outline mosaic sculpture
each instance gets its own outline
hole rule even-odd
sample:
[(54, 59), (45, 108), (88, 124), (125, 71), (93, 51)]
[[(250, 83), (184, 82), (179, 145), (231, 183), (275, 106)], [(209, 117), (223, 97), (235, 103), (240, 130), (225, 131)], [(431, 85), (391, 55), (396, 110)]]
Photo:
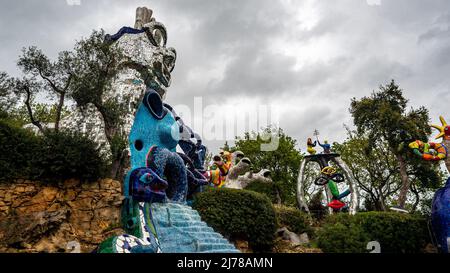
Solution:
[(326, 205), (335, 211), (339, 211), (341, 209), (347, 205), (340, 200), (348, 196), (352, 192), (348, 189), (341, 193), (340, 192), (337, 184), (345, 181), (344, 175), (337, 173), (336, 169), (330, 166), (322, 168), (321, 173), (323, 175), (317, 178), (314, 183), (317, 185), (322, 186), (327, 185), (329, 191), (333, 199)]
[[(449, 253), (450, 245), (450, 178), (446, 181), (446, 185), (435, 193), (432, 203), (432, 207), (431, 220), (433, 233), (436, 240), (436, 243), (441, 252)], [(442, 143), (426, 143), (418, 140), (409, 144), (409, 146), (417, 156), (420, 156), (423, 160), (435, 162), (439, 162), (444, 161), (447, 169), (450, 173), (450, 157), (448, 153), (448, 147), (450, 147), (450, 127), (441, 115), (440, 120), (442, 125), (431, 125), (440, 132), (436, 137), (436, 139), (442, 139)]]
[(307, 143), (307, 152), (311, 155), (313, 155), (317, 153), (317, 151), (313, 148), (316, 147), (317, 143), (317, 141), (315, 141), (313, 142), (311, 138), (308, 138)]
[(440, 143), (434, 143), (432, 142), (428, 143), (420, 141), (421, 140), (417, 140), (409, 144), (409, 148), (413, 150), (413, 152), (424, 160), (427, 161), (438, 161), (443, 160), (447, 158), (447, 154), (448, 152), (446, 146)]
[(213, 161), (209, 169), (205, 174), (206, 179), (207, 178), (211, 185), (217, 188), (221, 188), (224, 184), (232, 163), (232, 154), (226, 151), (222, 151), (221, 150), (220, 155), (216, 155), (213, 157)]
[(229, 177), (227, 180), (226, 187), (228, 188), (241, 189), (245, 189), (249, 184), (253, 182), (272, 183), (271, 174), (270, 170), (264, 169), (263, 169), (256, 173), (252, 171), (247, 172), (243, 175), (239, 175), (236, 179), (233, 179)]
[[(123, 121), (118, 128), (120, 135), (129, 136), (138, 107), (148, 87), (152, 88), (164, 99), (168, 88), (171, 84), (171, 73), (174, 68), (177, 55), (175, 48), (166, 48), (167, 38), (167, 32), (165, 26), (151, 17), (151, 10), (144, 8), (137, 8), (135, 28), (123, 27), (116, 35), (107, 35), (106, 40), (122, 54), (121, 62), (117, 64), (117, 73), (109, 82), (110, 89), (106, 90), (101, 99), (103, 103), (113, 100), (119, 104), (121, 109), (125, 109), (126, 114), (122, 117)], [(61, 127), (76, 129), (86, 134), (102, 147), (102, 151), (107, 157), (111, 151), (105, 132), (105, 124), (100, 114), (94, 105), (90, 104), (83, 109), (77, 109), (70, 115), (61, 121)]]
[(214, 156), (213, 160), (214, 160), (210, 168), (204, 175), (208, 177), (210, 182), (213, 186), (218, 188), (223, 187), (237, 189), (244, 189), (249, 184), (254, 181), (259, 181), (267, 183), (271, 183), (270, 172), (269, 170), (264, 169), (257, 173), (252, 172), (251, 162), (249, 158), (245, 157), (241, 151), (238, 151), (231, 153), (225, 151), (221, 151), (219, 155)]
[(440, 189), (435, 193), (432, 204), (431, 220), (433, 233), (436, 240), (436, 244), (441, 252), (445, 253), (449, 253), (450, 247), (450, 179), (449, 177), (444, 187)]
[[(126, 234), (110, 238), (98, 246), (97, 253), (149, 253), (172, 252), (237, 252), (234, 246), (202, 221), (198, 213), (185, 204), (190, 185), (194, 186), (203, 185), (209, 182), (198, 169), (205, 158), (200, 155), (194, 158), (193, 154), (177, 153), (176, 148), (180, 143), (187, 144), (188, 137), (183, 136), (184, 130), (190, 130), (179, 118), (171, 107), (163, 102), (166, 90), (170, 83), (170, 75), (176, 55), (174, 50), (165, 48), (167, 35), (164, 26), (151, 18), (152, 11), (145, 8), (138, 8), (135, 28), (124, 27), (117, 34), (107, 37), (114, 46), (123, 47), (132, 62), (145, 70), (146, 75), (141, 83), (145, 85), (145, 93), (140, 100), (132, 99), (137, 105), (130, 128), (128, 141), (129, 147), (131, 168), (124, 179), (123, 188), (125, 199), (122, 208), (121, 221)], [(203, 151), (204, 145), (196, 143), (193, 148)], [(120, 73), (119, 77), (136, 72), (129, 69), (127, 73)], [(131, 86), (124, 84), (120, 86), (126, 88)], [(134, 91), (139, 93), (142, 89), (138, 88)]]
[[(300, 209), (310, 213), (305, 196), (306, 186), (306, 168), (309, 163), (314, 162), (318, 163), (322, 176), (321, 176), (315, 180), (315, 184), (319, 186), (327, 185), (326, 190), (327, 205), (330, 209), (330, 212), (336, 212), (347, 207), (350, 214), (355, 214), (359, 206), (359, 201), (356, 182), (352, 175), (350, 170), (343, 160), (341, 159), (339, 154), (333, 153), (331, 150), (331, 145), (326, 141), (322, 145), (317, 137), (317, 143), (324, 149), (323, 153), (316, 154), (315, 153), (305, 156), (301, 163), (297, 184), (297, 201)], [(340, 194), (337, 184), (345, 181), (349, 187)], [(337, 174), (336, 169), (330, 166), (331, 161), (342, 171), (342, 174)], [(350, 201), (346, 204), (340, 200), (350, 195)], [(317, 129), (314, 134), (318, 136)], [(309, 140), (307, 144), (312, 144)]]
[(332, 153), (331, 152), (331, 146), (326, 139), (323, 144), (319, 142), (321, 141), (318, 140), (317, 141), (320, 147), (321, 146), (323, 149), (323, 153), (328, 154)]
[[(436, 244), (441, 251), (445, 253), (449, 253), (450, 243), (450, 177), (445, 186), (437, 191), (434, 196), (432, 203), (431, 221), (433, 234)], [(444, 161), (448, 171), (450, 172), (450, 158), (448, 152), (448, 147), (450, 147), (450, 127), (446, 122), (442, 116), (440, 117), (441, 125), (430, 125), (439, 131), (439, 133), (436, 137), (436, 139), (442, 139), (442, 143), (429, 142), (425, 142), (418, 140), (409, 143), (408, 147), (410, 148), (415, 155), (426, 161), (438, 163)], [(402, 134), (406, 135), (408, 134), (404, 133)]]
[[(450, 127), (445, 120), (444, 117), (440, 116), (441, 125), (431, 125), (431, 126), (439, 131), (439, 134), (434, 138), (438, 139), (442, 139), (442, 143), (441, 143), (447, 150), (447, 152), (450, 145)], [(444, 160), (447, 169), (450, 173), (450, 158), (448, 155)]]

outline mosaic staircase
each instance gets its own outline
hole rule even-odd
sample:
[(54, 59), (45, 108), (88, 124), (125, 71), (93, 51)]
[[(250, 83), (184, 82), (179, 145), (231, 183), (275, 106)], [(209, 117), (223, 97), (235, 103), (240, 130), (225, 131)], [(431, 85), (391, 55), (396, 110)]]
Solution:
[(201, 220), (200, 216), (197, 211), (186, 205), (171, 203), (154, 203), (152, 206), (152, 213), (153, 219), (163, 253), (239, 253), (239, 251), (221, 235), (214, 230)]

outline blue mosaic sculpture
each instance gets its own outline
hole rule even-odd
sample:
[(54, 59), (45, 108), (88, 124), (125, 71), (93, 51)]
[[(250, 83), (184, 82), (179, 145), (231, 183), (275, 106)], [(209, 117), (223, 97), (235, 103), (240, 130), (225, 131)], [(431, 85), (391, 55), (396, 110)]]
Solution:
[[(208, 184), (207, 179), (202, 175), (202, 170), (206, 149), (201, 143), (200, 137), (184, 124), (169, 105), (163, 103), (161, 96), (162, 90), (154, 90), (156, 80), (147, 84), (147, 90), (138, 106), (129, 135), (130, 163), (131, 167), (124, 180), (123, 189), (125, 199), (122, 207), (121, 220), (126, 234), (110, 238), (100, 244), (96, 251), (100, 253), (155, 253), (166, 252), (170, 253), (179, 252), (238, 252), (233, 245), (202, 221), (198, 213), (186, 204), (186, 197), (200, 186)], [(119, 40), (123, 37), (129, 39), (129, 35), (153, 35), (149, 28), (144, 32), (136, 29), (124, 28), (117, 34), (109, 37), (111, 41)], [(197, 143), (190, 146), (189, 138), (197, 138)], [(186, 153), (177, 153), (176, 148), (178, 144)], [(190, 132), (190, 137), (182, 137), (186, 131)], [(170, 78), (169, 74), (162, 78)], [(153, 71), (156, 76), (160, 75)]]
[[(185, 204), (189, 183), (196, 185), (202, 185), (209, 182), (194, 167), (189, 157), (175, 152), (178, 136), (178, 126), (171, 112), (163, 106), (160, 96), (153, 90), (149, 89), (137, 111), (136, 118), (130, 133), (129, 142), (131, 154), (131, 169), (124, 180), (124, 191), (125, 199), (122, 211), (122, 222), (127, 234), (108, 239), (99, 246), (98, 253), (140, 253), (217, 251), (222, 252), (236, 252), (235, 247), (200, 220), (199, 214)], [(172, 244), (176, 237), (177, 243)], [(162, 236), (165, 240), (161, 241)]]
[[(432, 230), (438, 246), (439, 250), (444, 253), (449, 253), (450, 247), (450, 178), (448, 178), (445, 186), (437, 191), (434, 196), (432, 206), (431, 223), (432, 221)], [(450, 146), (450, 125), (445, 120), (443, 116), (440, 116), (441, 125), (432, 125), (433, 128), (437, 129), (440, 133), (436, 136), (436, 140), (442, 138), (442, 142), (440, 144), (447, 151)], [(450, 155), (448, 153), (443, 160), (449, 173), (450, 171)]]
[(450, 245), (450, 177), (447, 181), (445, 186), (437, 191), (434, 196), (432, 206), (432, 212), (431, 216), (433, 229), (436, 239), (437, 245), (442, 253), (449, 253)]

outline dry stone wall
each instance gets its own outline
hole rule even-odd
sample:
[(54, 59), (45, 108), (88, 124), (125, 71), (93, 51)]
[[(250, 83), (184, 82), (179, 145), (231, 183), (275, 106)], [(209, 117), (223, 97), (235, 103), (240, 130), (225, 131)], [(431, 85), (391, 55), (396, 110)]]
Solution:
[(75, 180), (70, 180), (58, 183), (45, 183), (26, 180), (21, 180), (0, 183), (0, 252), (92, 252), (100, 242), (113, 235), (124, 233), (120, 228), (120, 208), (123, 200), (121, 182), (109, 179), (104, 179), (97, 182), (89, 183), (81, 183)]

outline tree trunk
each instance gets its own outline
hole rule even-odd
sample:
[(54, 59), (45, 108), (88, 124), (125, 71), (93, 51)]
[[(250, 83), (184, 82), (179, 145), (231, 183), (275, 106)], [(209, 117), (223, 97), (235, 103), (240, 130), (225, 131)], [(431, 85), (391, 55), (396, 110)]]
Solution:
[(120, 158), (117, 158), (113, 161), (110, 174), (111, 178), (120, 180), (124, 179), (126, 173), (129, 171), (130, 167), (130, 156), (127, 149), (125, 149), (122, 153)]
[(112, 163), (110, 175), (112, 179), (117, 179), (119, 175), (121, 163), (121, 159), (114, 159)]
[(408, 177), (407, 171), (407, 167), (405, 159), (399, 154), (396, 155), (399, 164), (401, 181), (401, 186), (398, 199), (398, 206), (403, 209), (404, 209), (406, 203), (407, 195), (408, 192), (410, 187), (410, 181)]
[(32, 124), (36, 126), (42, 134), (46, 134), (45, 133), (44, 129), (40, 122), (34, 118), (33, 111), (31, 105), (31, 91), (29, 87), (25, 86), (22, 88), (25, 90), (26, 94), (26, 98), (25, 103), (27, 110), (28, 114)]
[(278, 205), (282, 205), (282, 201), (280, 193), (278, 186), (276, 186), (276, 201)]
[(55, 132), (59, 132), (59, 127), (61, 119), (62, 111), (64, 104), (65, 97), (65, 93), (61, 93), (59, 98), (59, 102), (56, 110), (55, 127)]

